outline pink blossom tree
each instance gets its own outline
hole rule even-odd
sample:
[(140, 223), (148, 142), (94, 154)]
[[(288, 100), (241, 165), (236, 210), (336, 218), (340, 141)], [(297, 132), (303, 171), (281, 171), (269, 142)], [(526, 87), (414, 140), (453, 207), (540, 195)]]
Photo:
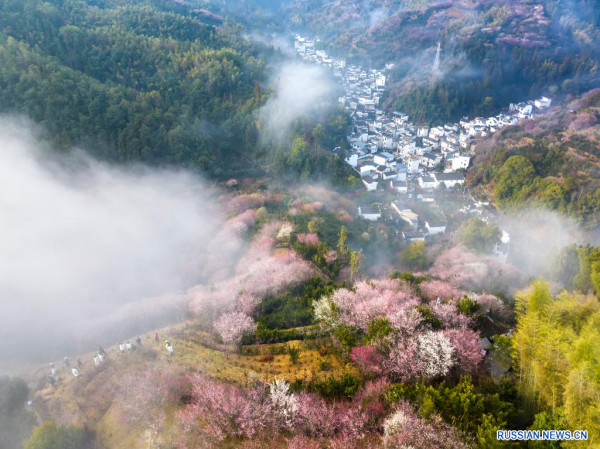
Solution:
[(417, 337), (417, 351), (419, 359), (422, 365), (423, 375), (427, 378), (433, 378), (445, 375), (455, 363), (454, 352), (454, 347), (448, 338), (441, 332), (428, 331), (422, 334)]
[(455, 348), (455, 356), (457, 361), (456, 366), (457, 371), (462, 374), (473, 374), (478, 368), (483, 358), (481, 349), (479, 336), (472, 330), (464, 328), (457, 329), (448, 329), (443, 331), (444, 334)]
[(355, 284), (354, 291), (347, 289), (339, 289), (334, 292), (331, 299), (339, 312), (339, 319), (341, 323), (367, 331), (370, 322), (377, 318), (386, 318), (402, 310), (415, 307), (419, 304), (418, 298), (407, 283), (401, 280), (379, 279), (370, 281), (362, 281)]
[(253, 319), (244, 313), (238, 312), (233, 312), (222, 315), (214, 324), (215, 329), (226, 344), (236, 345), (236, 346), (240, 344), (244, 336), (252, 334), (256, 329), (256, 325)]
[(196, 444), (207, 438), (211, 441), (221, 441), (228, 437), (241, 437), (250, 438), (263, 434), (272, 429), (273, 407), (265, 388), (257, 387), (248, 389), (211, 380), (199, 374), (195, 374), (190, 378), (192, 385), (192, 398), (190, 402), (177, 416), (186, 440), (182, 447), (197, 447)]
[(441, 332), (427, 331), (412, 338), (399, 339), (391, 348), (388, 356), (384, 358), (383, 366), (390, 378), (406, 382), (415, 381), (423, 378), (432, 379), (447, 374), (455, 364), (456, 360), (454, 354), (455, 349), (448, 338)]
[(446, 300), (450, 299), (457, 298), (463, 295), (464, 293), (456, 288), (452, 283), (444, 281), (434, 279), (421, 283), (419, 287), (421, 291), (427, 299), (432, 300), (437, 300), (438, 297), (442, 300)]
[(383, 441), (386, 449), (404, 449), (408, 448), (421, 449), (466, 449), (470, 447), (466, 442), (462, 440), (455, 430), (444, 422), (441, 418), (434, 417), (429, 420), (418, 417), (410, 405), (402, 401), (397, 406), (396, 410), (384, 423), (384, 436)]
[(352, 349), (351, 356), (352, 361), (357, 365), (362, 373), (368, 376), (378, 375), (382, 374), (383, 357), (374, 346), (358, 346)]
[(295, 395), (290, 390), (290, 385), (283, 378), (275, 378), (274, 381), (269, 384), (269, 395), (272, 405), (276, 422), (279, 427), (283, 429), (293, 429), (296, 423), (298, 408), (298, 401)]
[(149, 363), (123, 377), (115, 393), (114, 402), (117, 407), (119, 415), (124, 422), (130, 425), (141, 425), (149, 428), (160, 424), (160, 414), (168, 403), (176, 403), (182, 396), (188, 392), (190, 387), (182, 373), (175, 368), (155, 365)]
[(453, 283), (462, 288), (478, 291), (494, 291), (498, 289), (504, 289), (509, 285), (511, 293), (526, 285), (526, 278), (521, 272), (511, 265), (501, 263), (492, 257), (471, 253), (461, 246), (456, 246), (446, 251), (439, 256), (429, 271), (430, 274)]
[(319, 242), (320, 241), (318, 235), (313, 233), (309, 233), (307, 234), (297, 234), (296, 238), (298, 242), (304, 245), (311, 246), (316, 246)]

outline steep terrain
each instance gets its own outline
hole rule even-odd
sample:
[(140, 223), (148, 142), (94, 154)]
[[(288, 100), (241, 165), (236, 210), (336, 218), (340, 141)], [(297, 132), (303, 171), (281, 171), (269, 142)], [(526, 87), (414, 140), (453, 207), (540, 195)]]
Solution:
[(599, 95), (596, 89), (579, 99), (555, 108), (552, 112), (499, 132), (477, 144), (476, 156), (473, 170), (469, 171), (468, 181), (471, 187), (482, 188), (501, 210), (513, 210), (534, 205), (551, 209), (567, 215), (589, 228), (596, 228), (600, 223), (600, 156)]

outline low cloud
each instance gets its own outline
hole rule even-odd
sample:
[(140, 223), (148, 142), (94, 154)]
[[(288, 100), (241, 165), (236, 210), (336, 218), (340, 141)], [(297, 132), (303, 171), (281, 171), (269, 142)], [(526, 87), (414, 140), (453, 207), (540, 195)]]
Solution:
[(296, 56), (292, 38), (288, 35), (277, 33), (262, 33), (254, 32), (246, 35), (247, 39), (256, 44), (275, 48), (273, 49), (280, 51), (284, 55), (290, 57)]
[[(204, 249), (220, 225), (219, 212), (213, 203), (210, 190), (200, 179), (188, 173), (135, 166), (120, 168), (96, 161), (79, 150), (60, 157), (39, 141), (30, 124), (4, 118), (0, 120), (0, 305), (0, 337), (4, 343), (0, 349), (0, 359), (42, 352), (51, 349), (68, 348), (76, 329), (85, 329), (84, 323), (102, 323), (116, 311), (146, 298), (162, 297), (199, 283)], [(126, 332), (127, 322), (120, 322), (121, 334)]]
[(292, 123), (301, 117), (318, 118), (333, 108), (336, 104), (334, 96), (337, 88), (330, 72), (325, 68), (315, 65), (294, 62), (282, 65), (276, 72), (273, 82), (273, 95), (261, 110), (261, 114), (263, 118), (262, 129), (263, 138), (276, 139), (284, 137), (289, 133)]
[(531, 275), (540, 276), (547, 276), (557, 254), (564, 247), (573, 243), (584, 245), (588, 243), (598, 244), (598, 237), (583, 230), (574, 222), (568, 218), (552, 211), (541, 209), (534, 209), (529, 211), (521, 213), (502, 215), (499, 224), (500, 228), (510, 234), (510, 245), (509, 262)]

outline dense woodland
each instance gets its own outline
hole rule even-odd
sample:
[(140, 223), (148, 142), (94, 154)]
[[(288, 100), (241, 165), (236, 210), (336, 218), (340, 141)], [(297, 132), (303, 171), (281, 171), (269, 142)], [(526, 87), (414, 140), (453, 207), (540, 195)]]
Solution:
[[(184, 167), (218, 178), (237, 176), (260, 176), (270, 165), (273, 152), (276, 167), (283, 156), (288, 181), (315, 179), (327, 172), (333, 172), (333, 179), (342, 186), (351, 185), (346, 167), (329, 152), (321, 152), (321, 145), (335, 146), (340, 142), (332, 137), (343, 135), (347, 118), (334, 116), (313, 134), (314, 123), (301, 123), (288, 139), (297, 144), (290, 152), (288, 141), (282, 142), (285, 148), (278, 150), (259, 142), (260, 106), (267, 101), (269, 74), (265, 58), (273, 53), (273, 48), (253, 47), (236, 24), (225, 23), (218, 28), (203, 22), (201, 17), (172, 2), (56, 1), (50, 3), (34, 0), (2, 2), (0, 6), (0, 100), (2, 112), (25, 115), (43, 128), (43, 137), (64, 149), (79, 145), (99, 158), (121, 162)], [(306, 147), (313, 148), (312, 155), (319, 155), (309, 161)], [(274, 173), (278, 177), (282, 172), (277, 168)]]

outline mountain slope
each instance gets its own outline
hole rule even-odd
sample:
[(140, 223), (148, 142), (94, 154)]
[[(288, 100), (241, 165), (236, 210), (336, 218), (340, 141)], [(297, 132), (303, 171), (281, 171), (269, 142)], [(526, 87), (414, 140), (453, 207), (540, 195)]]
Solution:
[(33, 0), (25, 2), (3, 2), (0, 8), (0, 96), (1, 112), (26, 115), (44, 126), (50, 139), (65, 148), (74, 145), (82, 145), (101, 157), (121, 161), (141, 161), (152, 164), (176, 164), (219, 174), (224, 169), (231, 171), (248, 166), (244, 158), (230, 158), (231, 152), (241, 156), (257, 142), (255, 124), (249, 113), (259, 104), (255, 92), (255, 84), (264, 78), (265, 63), (255, 49), (232, 30), (220, 29), (205, 24), (186, 10), (166, 2), (68, 1), (43, 2)]
[(483, 188), (501, 210), (513, 210), (533, 205), (542, 206), (570, 216), (588, 228), (600, 226), (600, 153), (598, 149), (600, 142), (600, 93), (596, 89), (563, 107), (555, 108), (553, 112), (499, 132), (492, 137), (478, 144), (473, 169), (469, 171), (468, 180), (470, 187)]

